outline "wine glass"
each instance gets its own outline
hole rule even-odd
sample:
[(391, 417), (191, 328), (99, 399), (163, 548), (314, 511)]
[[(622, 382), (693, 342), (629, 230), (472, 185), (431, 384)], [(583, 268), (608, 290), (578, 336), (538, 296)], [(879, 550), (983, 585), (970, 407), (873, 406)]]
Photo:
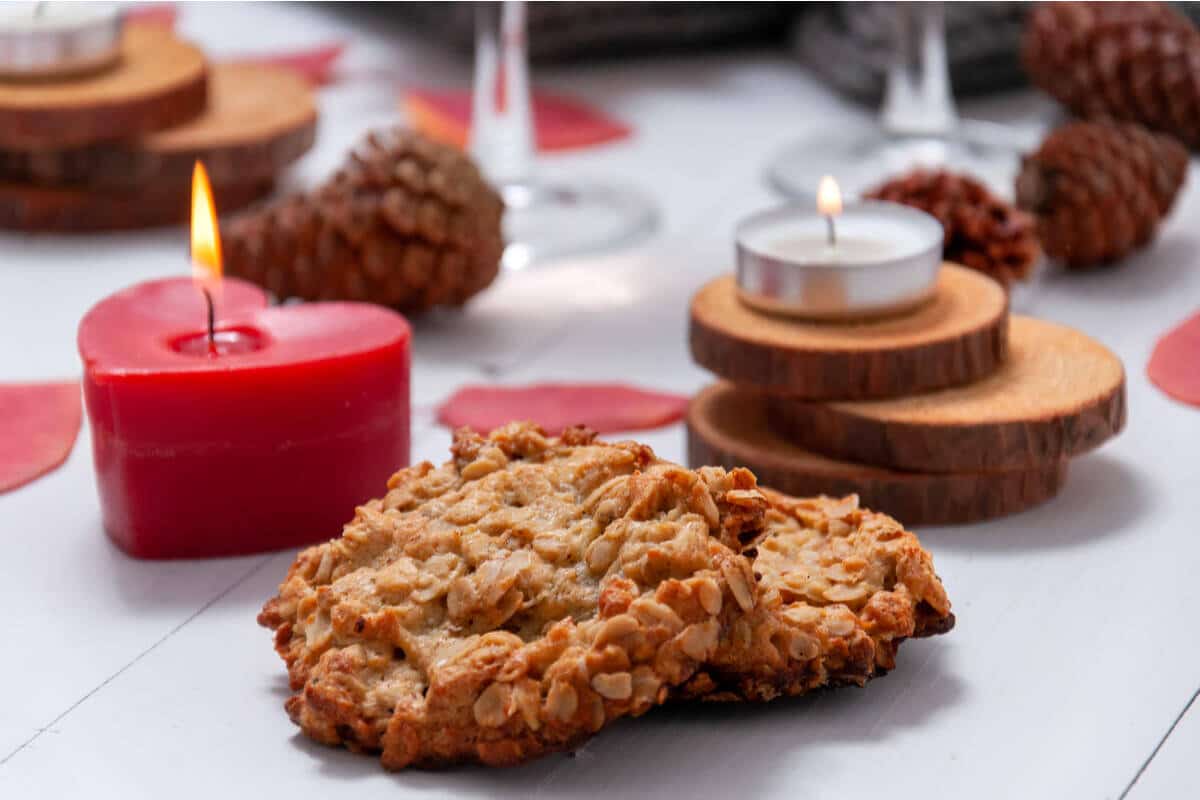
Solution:
[(637, 190), (623, 185), (581, 181), (553, 182), (537, 177), (535, 166), (535, 146), (526, 39), (526, 4), (521, 0), (506, 0), (500, 3), (484, 2), (476, 4), (476, 40), (470, 148), (484, 172), (501, 193), (506, 206), (504, 221), (506, 246), (501, 263), (504, 269), (519, 270), (531, 265), (542, 265), (557, 258), (598, 252), (632, 243), (653, 231), (658, 222), (655, 206)]
[(846, 195), (859, 196), (883, 181), (917, 167), (946, 168), (969, 173), (997, 189), (1010, 186), (1017, 166), (1017, 153), (1028, 145), (1016, 132), (1000, 124), (959, 119), (952, 96), (946, 52), (944, 8), (941, 2), (921, 3), (893, 3), (895, 48), (888, 69), (878, 128), (864, 133), (848, 134), (844, 131), (830, 131), (791, 145), (769, 162), (766, 179), (775, 190), (790, 198), (811, 200), (822, 175), (834, 174)]

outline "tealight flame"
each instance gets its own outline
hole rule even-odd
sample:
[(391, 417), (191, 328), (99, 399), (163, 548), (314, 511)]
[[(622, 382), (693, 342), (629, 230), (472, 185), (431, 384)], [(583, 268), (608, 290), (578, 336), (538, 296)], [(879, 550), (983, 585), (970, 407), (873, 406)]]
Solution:
[(203, 164), (198, 160), (194, 167), (192, 185), (191, 224), (191, 258), (194, 280), (202, 287), (219, 286), (222, 272), (221, 248), (215, 207), (210, 182)]
[(833, 217), (841, 214), (843, 207), (840, 189), (836, 181), (832, 176), (826, 175), (820, 181), (817, 194), (817, 207), (820, 214), (827, 217)]

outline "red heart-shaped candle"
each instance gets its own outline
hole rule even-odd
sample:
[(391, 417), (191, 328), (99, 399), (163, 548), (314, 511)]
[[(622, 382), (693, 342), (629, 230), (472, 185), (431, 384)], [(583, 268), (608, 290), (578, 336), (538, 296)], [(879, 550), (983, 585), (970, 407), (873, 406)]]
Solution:
[(216, 348), (209, 352), (204, 297), (188, 278), (143, 283), (104, 299), (83, 317), (77, 341), (85, 368), (84, 389), (105, 528), (116, 544), (137, 557), (164, 558), (234, 555), (290, 547), (336, 536), (357, 505), (382, 492), (391, 473), (409, 463), (410, 328), (400, 315), (375, 305), (333, 302), (269, 308), (264, 292), (251, 284), (227, 278), (216, 300)]

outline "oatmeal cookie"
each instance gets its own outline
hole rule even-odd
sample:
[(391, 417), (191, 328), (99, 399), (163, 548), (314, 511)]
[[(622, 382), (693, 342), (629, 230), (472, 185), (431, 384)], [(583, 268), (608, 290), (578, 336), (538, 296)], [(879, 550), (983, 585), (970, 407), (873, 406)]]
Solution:
[(588, 430), (570, 429), (553, 439), (531, 424), (512, 424), (485, 436), (457, 431), (450, 462), (439, 468), (423, 462), (393, 476), (386, 496), (361, 507), (340, 538), (302, 552), (258, 620), (276, 631), (276, 648), (286, 661), (295, 693), (285, 704), (293, 720), (314, 740), (380, 754), (385, 767), (432, 766), (467, 760), (504, 766), (577, 745), (614, 718), (638, 715), (672, 697), (765, 699), (830, 683), (860, 682), (889, 667), (900, 639), (945, 628), (949, 608), (926, 552), (895, 521), (857, 509), (853, 500), (796, 501), (759, 490), (749, 471), (710, 468), (694, 471), (657, 459), (649, 448), (632, 442), (599, 443)]
[(898, 647), (905, 638), (930, 636), (951, 630), (955, 620), (943, 587), (933, 568), (931, 557), (912, 533), (891, 517), (860, 508), (857, 497), (797, 499), (761, 488), (769, 503), (760, 535), (742, 551), (751, 560), (756, 583), (754, 608), (726, 624), (715, 653), (675, 695), (710, 700), (770, 700), (781, 695), (796, 695), (827, 686), (861, 685), (893, 668)]
[(320, 741), (380, 753), (388, 769), (476, 760), (491, 765), (512, 765), (543, 753), (572, 747), (617, 717), (642, 714), (691, 677), (715, 652), (731, 608), (752, 609), (750, 560), (739, 554), (743, 538), (757, 536), (767, 505), (748, 470), (695, 472), (657, 459), (649, 448), (635, 443), (597, 444), (590, 432), (573, 428), (552, 439), (530, 424), (513, 424), (483, 437), (462, 429), (455, 436), (452, 461), (439, 468), (423, 462), (392, 477), (387, 495), (360, 508), (339, 539), (303, 551), (258, 619), (273, 630), (296, 694), (286, 702), (287, 711), (308, 735)]

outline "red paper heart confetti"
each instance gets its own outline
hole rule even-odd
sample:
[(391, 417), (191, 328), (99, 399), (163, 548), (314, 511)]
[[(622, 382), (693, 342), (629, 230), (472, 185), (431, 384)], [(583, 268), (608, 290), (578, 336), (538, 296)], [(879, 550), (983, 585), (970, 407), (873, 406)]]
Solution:
[[(625, 138), (632, 132), (628, 126), (577, 100), (558, 95), (535, 92), (532, 100), (537, 148), (543, 152), (584, 148)], [(423, 89), (409, 89), (402, 103), (414, 127), (432, 138), (463, 148), (468, 144), (471, 113), (471, 94), (467, 91), (439, 91)]]
[(6, 492), (19, 487), (53, 470), (62, 464), (71, 452), (81, 424), (81, 408), (80, 387), (77, 381), (22, 384), (0, 384), (0, 492)]
[(271, 65), (289, 69), (304, 78), (312, 84), (317, 86), (331, 84), (335, 78), (334, 69), (337, 61), (344, 51), (346, 46), (342, 41), (318, 46), (308, 49), (283, 53), (239, 57), (232, 59), (236, 63), (247, 63)]
[(550, 434), (558, 435), (566, 426), (583, 425), (601, 433), (621, 432), (662, 427), (682, 419), (689, 399), (682, 395), (641, 390), (624, 384), (571, 384), (547, 383), (521, 387), (467, 386), (458, 390), (437, 409), (437, 420), (450, 429), (465, 426), (480, 432), (486, 432), (514, 420), (532, 420)]
[(142, 24), (159, 26), (169, 29), (174, 29), (178, 16), (178, 11), (174, 3), (155, 3), (151, 5), (141, 5), (124, 10), (124, 21), (129, 24)]
[[(272, 65), (289, 69), (316, 86), (331, 84), (335, 80), (334, 67), (347, 46), (339, 41), (294, 51), (236, 56), (229, 59), (229, 63), (243, 63)], [(151, 5), (136, 6), (125, 11), (125, 21), (130, 24), (151, 25), (174, 30), (178, 19), (178, 10), (173, 3), (158, 3)]]
[(1147, 366), (1147, 373), (1151, 381), (1168, 395), (1182, 402), (1200, 407), (1200, 312), (1166, 333), (1158, 340)]

